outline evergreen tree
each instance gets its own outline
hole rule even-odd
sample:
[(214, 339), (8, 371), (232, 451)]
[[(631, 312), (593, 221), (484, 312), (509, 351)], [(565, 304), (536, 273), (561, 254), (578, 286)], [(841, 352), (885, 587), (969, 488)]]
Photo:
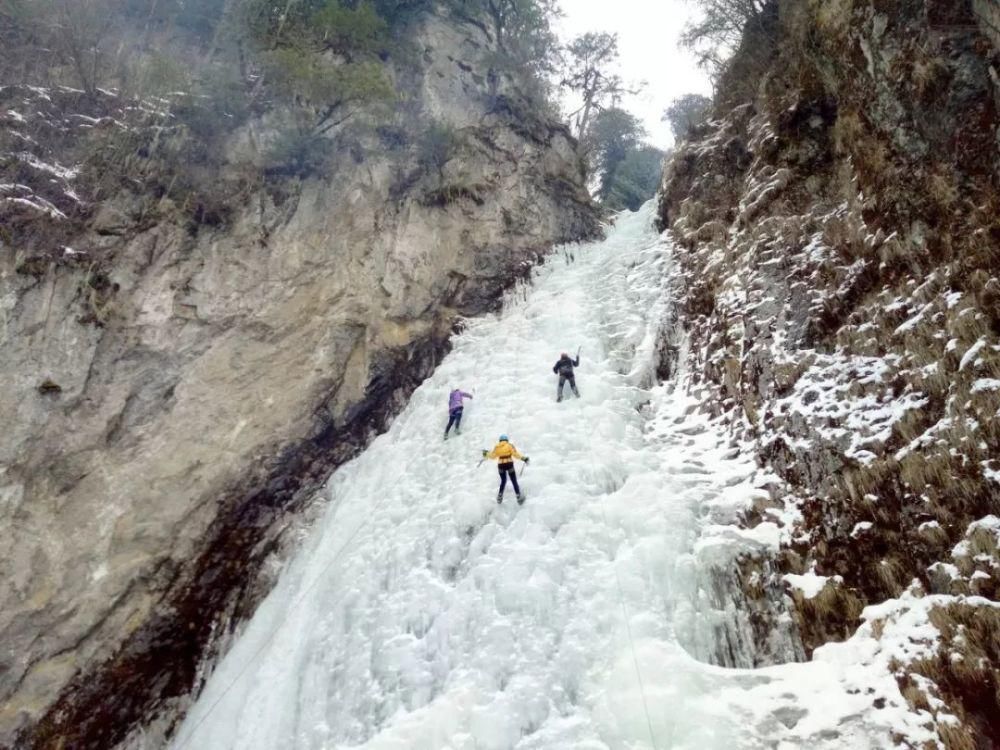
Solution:
[(447, 6), (460, 15), (479, 24), (495, 41), (507, 64), (513, 67), (521, 67), (536, 75), (550, 73), (555, 70), (558, 45), (551, 21), (558, 16), (557, 0), (447, 0)]
[(605, 193), (603, 200), (604, 205), (613, 210), (637, 210), (648, 200), (654, 196), (659, 186), (662, 175), (663, 161), (666, 155), (662, 150), (646, 145), (641, 145), (629, 150), (608, 181), (602, 183)]
[(595, 116), (592, 125), (585, 137), (585, 146), (592, 173), (599, 175), (600, 184), (597, 195), (603, 200), (607, 198), (617, 170), (630, 152), (639, 146), (646, 133), (638, 118), (625, 110), (617, 107), (612, 107), (602, 111)]
[(571, 123), (578, 138), (582, 138), (587, 132), (594, 116), (609, 106), (617, 106), (626, 89), (622, 79), (611, 71), (619, 56), (617, 34), (590, 32), (577, 37), (565, 48), (566, 62), (561, 84), (581, 97), (582, 103), (578, 110), (570, 114)]
[(654, 195), (659, 185), (664, 152), (645, 143), (646, 131), (636, 116), (619, 107), (610, 107), (600, 112), (595, 116), (586, 138), (586, 145), (592, 171), (598, 178), (597, 198), (607, 207), (613, 210), (629, 209), (634, 211)]

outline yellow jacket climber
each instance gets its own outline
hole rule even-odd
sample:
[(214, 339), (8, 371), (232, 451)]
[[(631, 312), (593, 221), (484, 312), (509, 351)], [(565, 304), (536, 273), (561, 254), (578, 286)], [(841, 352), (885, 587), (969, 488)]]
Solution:
[(524, 460), (524, 458), (510, 442), (505, 438), (501, 438), (500, 442), (484, 457), (496, 460), (501, 464), (512, 464), (515, 459)]
[(521, 455), (509, 441), (506, 435), (500, 435), (498, 444), (490, 451), (482, 450), (483, 458), (497, 460), (500, 478), (500, 487), (497, 497), (497, 504), (502, 503), (503, 494), (509, 477), (518, 500), (519, 505), (524, 503), (524, 496), (518, 485), (514, 464), (515, 459), (523, 460), (527, 464), (530, 459)]

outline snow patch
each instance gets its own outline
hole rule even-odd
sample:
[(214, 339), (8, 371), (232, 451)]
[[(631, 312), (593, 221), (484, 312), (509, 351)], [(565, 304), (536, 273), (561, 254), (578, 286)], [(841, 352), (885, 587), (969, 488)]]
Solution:
[(792, 589), (800, 591), (805, 599), (812, 599), (820, 593), (831, 579), (830, 577), (820, 576), (811, 571), (803, 575), (789, 574), (782, 575), (783, 580), (787, 582)]
[(988, 461), (983, 461), (981, 465), (984, 478), (995, 483), (1000, 484), (1000, 470), (998, 470), (991, 468)]
[(23, 206), (42, 213), (56, 219), (66, 219), (67, 215), (61, 211), (48, 201), (36, 195), (31, 198), (16, 197), (12, 198), (0, 198), (0, 203), (6, 203)]
[(968, 349), (961, 359), (959, 366), (959, 371), (964, 371), (969, 365), (973, 363), (978, 355), (983, 349), (986, 346), (987, 342), (985, 338), (980, 338), (975, 344)]
[(1000, 390), (1000, 379), (988, 378), (982, 378), (975, 381), (972, 386), (971, 390), (972, 394)]
[(29, 152), (20, 152), (13, 155), (19, 160), (33, 168), (53, 175), (63, 180), (70, 181), (79, 175), (79, 167), (70, 168), (64, 167), (58, 164), (48, 164)]
[(874, 527), (872, 522), (863, 521), (865, 522), (857, 522), (850, 533), (851, 538), (857, 538)]

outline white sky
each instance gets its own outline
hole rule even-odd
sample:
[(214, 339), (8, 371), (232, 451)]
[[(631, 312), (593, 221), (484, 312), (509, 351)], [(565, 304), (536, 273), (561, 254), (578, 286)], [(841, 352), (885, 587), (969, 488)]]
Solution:
[(587, 31), (617, 32), (619, 36), (620, 62), (619, 72), (627, 82), (645, 81), (647, 85), (640, 95), (623, 100), (623, 107), (642, 119), (650, 135), (649, 141), (660, 148), (668, 148), (674, 142), (668, 124), (660, 121), (662, 114), (672, 100), (686, 93), (710, 94), (711, 90), (707, 77), (697, 67), (692, 56), (678, 47), (678, 39), (684, 26), (695, 10), (693, 4), (687, 0), (560, 0), (564, 15), (557, 27), (564, 42)]

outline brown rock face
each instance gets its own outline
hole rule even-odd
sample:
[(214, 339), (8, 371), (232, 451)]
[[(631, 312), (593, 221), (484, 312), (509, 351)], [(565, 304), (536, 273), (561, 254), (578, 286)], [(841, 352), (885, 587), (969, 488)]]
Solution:
[[(409, 128), (431, 121), (447, 124), (459, 142), (429, 175), (412, 148), (361, 140), (353, 152), (331, 136), (332, 164), (326, 174), (246, 184), (232, 171), (220, 173), (217, 197), (230, 213), (224, 222), (200, 208), (181, 222), (162, 201), (153, 219), (124, 194), (75, 209), (72, 172), (59, 177), (60, 205), (28, 187), (0, 191), (4, 212), (17, 236), (0, 235), (0, 381), (0, 570), (0, 746), (24, 748), (110, 748), (130, 729), (190, 690), (205, 651), (260, 595), (256, 574), (307, 497), (386, 425), (412, 391), (438, 364), (461, 317), (484, 312), (553, 244), (597, 234), (597, 215), (585, 192), (574, 142), (558, 125), (507, 106), (518, 94), (478, 75), (490, 44), (478, 31), (431, 19), (421, 31), (423, 67), (407, 71)], [(230, 156), (249, 157), (272, 136), (270, 120), (257, 119), (231, 136)], [(8, 109), (71, 119), (56, 100), (31, 109), (31, 90), (4, 90)], [(0, 126), (16, 131), (23, 124), (11, 115)], [(54, 145), (44, 156), (50, 165), (60, 157)]]
[[(782, 556), (782, 572), (800, 573), (814, 565), (819, 574), (844, 579), (812, 601), (796, 597), (798, 623), (807, 651), (854, 632), (862, 605), (898, 596), (904, 589), (995, 597), (996, 544), (978, 544), (975, 523), (1000, 509), (1000, 316), (1000, 253), (999, 49), (991, 2), (948, 3), (791, 0), (772, 3), (765, 28), (754, 29), (722, 81), (714, 120), (678, 150), (666, 168), (660, 217), (684, 249), (677, 255), (684, 286), (683, 319), (693, 339), (694, 369), (716, 390), (718, 410), (758, 445), (760, 460), (786, 480), (786, 502), (803, 515), (795, 545)], [(943, 645), (940, 663), (907, 666), (933, 679), (938, 695), (965, 724), (961, 729), (940, 727), (949, 747), (989, 747), (1000, 741), (995, 667), (952, 671), (948, 664), (989, 664), (996, 635), (959, 636), (971, 611), (960, 605), (937, 611)], [(919, 707), (919, 689), (906, 694)]]

